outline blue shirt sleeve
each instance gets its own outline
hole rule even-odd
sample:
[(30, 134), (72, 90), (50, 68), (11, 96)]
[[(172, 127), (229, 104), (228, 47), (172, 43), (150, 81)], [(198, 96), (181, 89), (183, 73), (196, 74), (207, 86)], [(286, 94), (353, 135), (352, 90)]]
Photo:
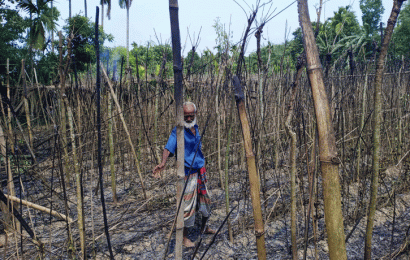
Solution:
[(176, 149), (177, 145), (176, 131), (176, 127), (174, 127), (170, 135), (167, 143), (165, 147), (165, 148), (173, 154), (175, 154)]

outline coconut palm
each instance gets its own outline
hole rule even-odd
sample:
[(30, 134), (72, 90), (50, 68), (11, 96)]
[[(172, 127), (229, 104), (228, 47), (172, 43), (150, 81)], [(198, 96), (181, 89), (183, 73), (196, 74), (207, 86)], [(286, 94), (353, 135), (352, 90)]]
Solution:
[(127, 66), (128, 69), (129, 65), (129, 11), (132, 1), (133, 0), (119, 0), (119, 4), (122, 9), (126, 8), (127, 12), (127, 43), (126, 41), (127, 49), (127, 60), (126, 58)]
[(101, 27), (105, 26), (104, 25), (104, 5), (107, 5), (108, 8), (106, 13), (109, 20), (110, 18), (111, 4), (111, 0), (100, 0), (101, 7), (102, 9), (101, 16), (102, 18), (101, 23)]

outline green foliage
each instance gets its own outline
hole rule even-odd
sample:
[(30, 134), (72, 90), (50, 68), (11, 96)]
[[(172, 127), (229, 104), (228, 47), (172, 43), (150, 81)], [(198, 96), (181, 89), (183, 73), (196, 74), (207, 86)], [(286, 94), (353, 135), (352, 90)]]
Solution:
[[(143, 67), (145, 72), (149, 75), (154, 76), (158, 76), (159, 71), (158, 66), (161, 66), (163, 59), (163, 53), (165, 53), (166, 64), (165, 68), (165, 72), (167, 76), (173, 75), (172, 66), (172, 47), (168, 44), (155, 45), (153, 42), (148, 42), (146, 46), (140, 45), (132, 43), (133, 48), (130, 53), (130, 64), (133, 73), (136, 73), (136, 61), (135, 57), (138, 56), (138, 64)], [(139, 70), (140, 74), (142, 71), (140, 68)], [(145, 73), (144, 73), (143, 77), (145, 78)]]
[(331, 60), (326, 59), (326, 62), (334, 63), (340, 61), (346, 62), (347, 58), (346, 55), (350, 52), (356, 53), (364, 46), (368, 44), (367, 38), (363, 35), (363, 31), (360, 26), (355, 13), (351, 10), (351, 6), (347, 6), (345, 7), (339, 7), (339, 11), (334, 12), (334, 16), (330, 18), (326, 21), (321, 29), (317, 38), (317, 43), (321, 57), (331, 57)]
[[(334, 12), (334, 16), (326, 20), (324, 24), (320, 24), (319, 32), (317, 36), (316, 41), (322, 61), (321, 63), (330, 62), (329, 66), (338, 62), (342, 68), (348, 65), (346, 56), (350, 53), (357, 55), (362, 51), (366, 54), (370, 51), (372, 39), (366, 36), (357, 19), (355, 13), (351, 10), (351, 6), (344, 7), (339, 7), (338, 11)], [(300, 28), (297, 28), (293, 33), (294, 38), (289, 45), (289, 53), (293, 62), (296, 62), (297, 57), (303, 52), (303, 43), (302, 32)], [(316, 23), (312, 23), (312, 27), (316, 29)]]
[(0, 62), (1, 60), (0, 69), (0, 75), (6, 75), (6, 61), (8, 57), (11, 64), (9, 69), (17, 75), (17, 69), (23, 56), (22, 49), (22, 44), (24, 41), (24, 33), (26, 29), (29, 25), (19, 14), (16, 10), (12, 10), (7, 8), (2, 8), (0, 11)]
[[(63, 27), (67, 37), (73, 32), (74, 37), (72, 41), (72, 53), (75, 57), (77, 69), (80, 72), (86, 70), (89, 63), (96, 63), (95, 45), (94, 41), (95, 37), (95, 23), (90, 22), (89, 18), (77, 15), (67, 20), (69, 24)], [(102, 47), (105, 40), (112, 41), (114, 36), (104, 33), (101, 27), (99, 27), (99, 42)], [(104, 48), (101, 48), (101, 54), (104, 50)], [(66, 46), (66, 42), (64, 45)]]
[(58, 57), (55, 53), (49, 52), (43, 56), (42, 57), (38, 62), (36, 67), (37, 73), (38, 81), (43, 84), (52, 84), (53, 81), (57, 79), (58, 75), (58, 71), (59, 61)]
[(220, 18), (218, 16), (214, 21), (214, 25), (212, 26), (215, 30), (217, 36), (215, 40), (216, 46), (213, 48), (217, 50), (217, 56), (229, 54), (230, 48), (233, 44), (230, 41), (228, 32), (226, 30), (225, 25), (220, 22)]
[(410, 52), (410, 44), (409, 46), (410, 38), (410, 4), (406, 3), (403, 7), (398, 18), (398, 22), (393, 35), (393, 39), (395, 52), (396, 54), (401, 56), (402, 55), (407, 56)]
[(363, 26), (367, 34), (367, 35), (372, 36), (376, 35), (378, 30), (380, 21), (381, 21), (381, 17), (384, 11), (384, 8), (381, 0), (360, 0), (360, 8), (362, 12), (362, 18)]
[[(273, 44), (270, 42), (268, 42), (267, 45), (261, 47), (261, 58), (263, 66), (266, 66), (270, 71), (275, 73), (279, 73), (281, 64), (283, 58), (291, 56), (291, 48), (289, 45), (285, 50), (285, 44)], [(249, 54), (248, 58), (245, 59), (247, 67), (253, 73), (258, 73), (258, 65), (257, 56), (256, 52), (252, 52), (254, 53)], [(292, 66), (293, 64), (286, 63), (285, 66), (289, 65)]]

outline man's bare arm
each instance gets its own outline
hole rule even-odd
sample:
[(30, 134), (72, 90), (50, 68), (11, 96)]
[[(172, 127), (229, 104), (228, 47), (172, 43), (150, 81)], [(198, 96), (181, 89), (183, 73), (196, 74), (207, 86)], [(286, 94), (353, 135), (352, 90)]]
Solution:
[(160, 173), (165, 167), (165, 166), (167, 159), (171, 153), (171, 152), (166, 149), (164, 149), (162, 158), (162, 162), (153, 169), (153, 177), (155, 178), (159, 178), (161, 177)]

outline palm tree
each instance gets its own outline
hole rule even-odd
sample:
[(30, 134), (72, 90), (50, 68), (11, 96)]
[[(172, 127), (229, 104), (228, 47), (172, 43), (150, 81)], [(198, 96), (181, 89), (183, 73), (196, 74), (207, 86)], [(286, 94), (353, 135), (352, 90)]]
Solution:
[[(56, 27), (56, 22), (58, 19), (59, 13), (57, 9), (48, 7), (48, 3), (53, 1), (51, 0), (46, 0), (44, 1), (37, 1), (36, 0), (37, 4), (35, 4), (31, 1), (25, 1), (19, 2), (18, 6), (30, 14), (31, 19), (30, 34), (29, 42), (34, 49), (39, 49), (44, 50), (46, 46), (45, 45), (45, 31), (54, 31)], [(32, 18), (33, 14), (36, 15), (34, 19)]]
[(127, 64), (127, 68), (129, 68), (129, 11), (132, 1), (133, 0), (119, 0), (119, 4), (122, 9), (126, 8), (127, 10), (127, 43), (126, 41), (127, 49), (127, 58), (126, 60)]
[(109, 20), (110, 18), (111, 4), (111, 0), (101, 0), (100, 2), (102, 11), (101, 14), (102, 19), (101, 22), (101, 26), (103, 29), (104, 25), (104, 5), (107, 5), (108, 7), (107, 12), (107, 16)]

